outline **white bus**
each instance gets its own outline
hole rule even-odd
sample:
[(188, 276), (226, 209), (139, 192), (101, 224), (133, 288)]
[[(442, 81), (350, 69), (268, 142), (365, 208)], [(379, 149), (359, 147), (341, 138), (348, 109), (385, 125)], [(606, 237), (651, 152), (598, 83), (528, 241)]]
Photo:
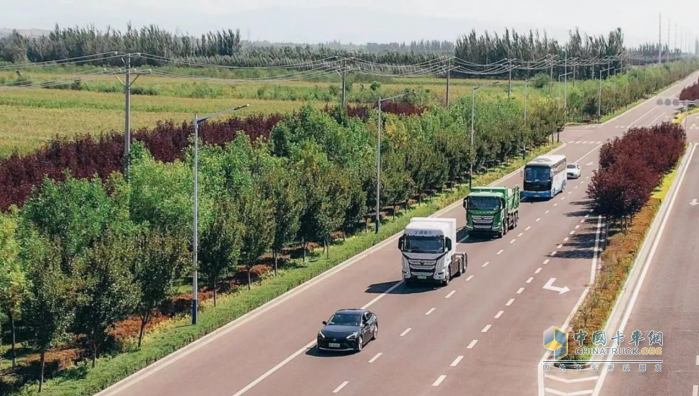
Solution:
[(527, 164), (524, 169), (523, 196), (529, 198), (552, 198), (565, 189), (567, 177), (566, 172), (567, 161), (565, 155), (545, 155), (536, 158)]

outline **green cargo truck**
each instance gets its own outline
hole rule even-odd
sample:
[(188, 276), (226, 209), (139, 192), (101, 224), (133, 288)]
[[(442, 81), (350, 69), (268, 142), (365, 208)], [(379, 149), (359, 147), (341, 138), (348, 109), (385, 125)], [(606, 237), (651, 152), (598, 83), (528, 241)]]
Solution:
[(501, 238), (510, 230), (517, 226), (519, 214), (520, 194), (519, 186), (514, 188), (498, 187), (474, 187), (469, 195), (463, 200), (463, 205), (466, 210), (466, 225), (469, 235), (480, 234), (494, 234)]

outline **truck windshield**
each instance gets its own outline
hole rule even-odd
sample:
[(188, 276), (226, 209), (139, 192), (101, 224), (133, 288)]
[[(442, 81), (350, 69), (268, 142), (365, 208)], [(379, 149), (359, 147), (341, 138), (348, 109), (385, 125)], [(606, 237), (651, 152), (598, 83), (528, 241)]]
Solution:
[(431, 237), (406, 236), (404, 248), (404, 252), (421, 253), (439, 253), (443, 252), (444, 247), (442, 238), (437, 236)]
[(525, 180), (530, 182), (533, 181), (545, 181), (550, 180), (551, 176), (551, 168), (547, 167), (539, 166), (534, 166), (530, 167), (525, 167)]
[(500, 199), (496, 197), (480, 197), (474, 196), (468, 198), (468, 209), (481, 210), (486, 210), (491, 211), (499, 209), (500, 205)]

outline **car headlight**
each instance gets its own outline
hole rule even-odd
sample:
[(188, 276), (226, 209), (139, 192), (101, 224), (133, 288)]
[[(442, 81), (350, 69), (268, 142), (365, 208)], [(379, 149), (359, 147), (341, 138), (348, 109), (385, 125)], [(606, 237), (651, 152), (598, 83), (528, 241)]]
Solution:
[(358, 334), (358, 332), (356, 332), (346, 337), (347, 340), (352, 340), (357, 338)]
[(323, 331), (319, 331), (318, 336), (318, 337), (322, 338), (326, 338), (325, 335), (321, 332)]

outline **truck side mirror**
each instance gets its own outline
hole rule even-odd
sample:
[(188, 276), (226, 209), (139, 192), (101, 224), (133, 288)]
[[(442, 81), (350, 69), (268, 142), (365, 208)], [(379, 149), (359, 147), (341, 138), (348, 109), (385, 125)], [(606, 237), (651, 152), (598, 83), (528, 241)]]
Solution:
[(399, 250), (403, 250), (405, 240), (405, 236), (402, 236), (399, 238), (398, 245)]
[(447, 251), (451, 251), (452, 247), (452, 240), (450, 238), (446, 238), (446, 247)]
[(468, 207), (467, 206), (468, 200), (467, 196), (466, 198), (464, 198), (462, 203), (464, 208)]

